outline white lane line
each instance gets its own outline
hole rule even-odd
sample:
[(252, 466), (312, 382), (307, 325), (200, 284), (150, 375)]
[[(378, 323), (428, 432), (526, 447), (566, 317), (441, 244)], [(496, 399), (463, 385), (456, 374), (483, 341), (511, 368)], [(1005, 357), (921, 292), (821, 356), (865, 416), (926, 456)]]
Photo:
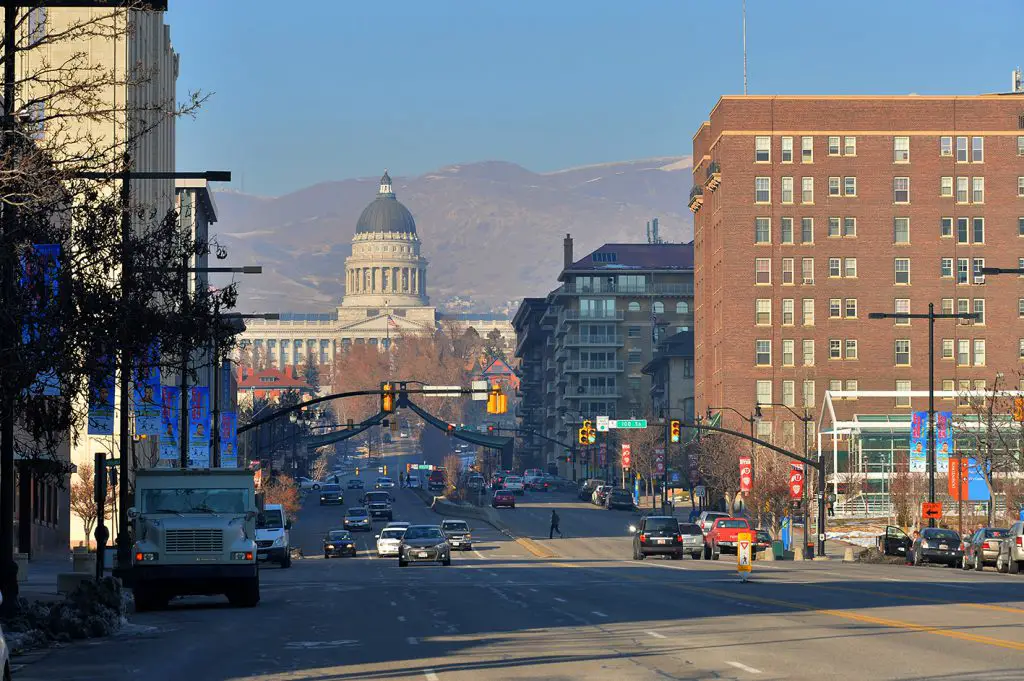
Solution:
[(439, 681), (438, 675), (431, 669), (424, 669), (424, 676), (427, 681)]
[(481, 560), (485, 560), (485, 557), (475, 549), (471, 551)]
[(537, 593), (538, 591), (538, 589), (534, 588), (528, 588), (528, 590), (534, 593)]
[(398, 616), (397, 618), (399, 622), (405, 622), (406, 620), (405, 616)]
[(554, 600), (561, 603), (566, 603), (567, 601), (568, 600), (558, 597), (554, 597)]
[(762, 673), (761, 670), (748, 666), (739, 662), (733, 661), (725, 661), (725, 663), (733, 667), (749, 673), (756, 674)]
[(599, 611), (591, 611), (594, 615), (602, 618), (606, 618), (609, 617), (605, 614)]
[(410, 645), (418, 645), (419, 641), (416, 637), (407, 637), (407, 643)]
[(394, 601), (390, 601), (390, 605), (393, 607), (397, 607), (397, 603)]
[(647, 631), (646, 633), (650, 636), (655, 638), (662, 639), (666, 639), (667, 637), (662, 634), (659, 633), (654, 631)]

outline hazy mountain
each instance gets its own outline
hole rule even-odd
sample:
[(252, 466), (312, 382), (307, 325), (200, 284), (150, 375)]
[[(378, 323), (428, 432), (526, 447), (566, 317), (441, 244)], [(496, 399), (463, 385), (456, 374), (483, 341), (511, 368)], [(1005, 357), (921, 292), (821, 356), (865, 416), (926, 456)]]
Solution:
[[(662, 237), (667, 241), (689, 241), (692, 237), (692, 217), (686, 205), (691, 179), (689, 157), (671, 157), (595, 165), (537, 174), (514, 164), (494, 161), (450, 166), (416, 177), (393, 176), (396, 195), (414, 215), (429, 265), (429, 292), (435, 305), (451, 295), (469, 295), (485, 307), (520, 297), (542, 295), (555, 286), (562, 263), (562, 238), (571, 232), (577, 257), (609, 241), (645, 241), (645, 224), (651, 217), (659, 217)], [(265, 274), (242, 279), (240, 309), (247, 311), (327, 311), (337, 304), (343, 293), (344, 260), (350, 253), (350, 243), (359, 214), (376, 195), (379, 176), (318, 184), (283, 196), (270, 198), (226, 191), (215, 194), (221, 218), (215, 227), (233, 263), (262, 263)]]

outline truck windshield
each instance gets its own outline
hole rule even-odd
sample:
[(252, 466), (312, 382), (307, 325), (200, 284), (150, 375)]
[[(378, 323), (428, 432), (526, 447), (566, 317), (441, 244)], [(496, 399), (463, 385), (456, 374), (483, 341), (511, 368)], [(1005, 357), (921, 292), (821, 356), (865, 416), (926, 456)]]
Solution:
[(167, 488), (142, 490), (141, 499), (142, 513), (245, 513), (251, 506), (253, 492), (244, 488)]
[(259, 516), (257, 526), (258, 529), (281, 529), (284, 525), (281, 511), (277, 509), (267, 510)]

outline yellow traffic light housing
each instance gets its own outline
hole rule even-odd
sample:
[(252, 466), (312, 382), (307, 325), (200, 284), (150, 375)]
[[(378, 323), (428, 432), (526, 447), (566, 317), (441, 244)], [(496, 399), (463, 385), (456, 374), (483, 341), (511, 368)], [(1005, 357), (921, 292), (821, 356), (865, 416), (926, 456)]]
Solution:
[(588, 432), (585, 427), (581, 427), (578, 431), (578, 443), (582, 445), (588, 444)]
[(355, 469), (355, 474), (358, 478), (359, 474), (359, 469), (357, 466)]
[(395, 410), (395, 397), (392, 384), (390, 382), (382, 384), (382, 390), (381, 411), (384, 413), (393, 413)]
[(1013, 419), (1017, 422), (1024, 422), (1024, 398), (1020, 397), (1014, 397), (1013, 414)]
[(679, 443), (681, 440), (681, 424), (679, 420), (670, 420), (670, 443)]
[(507, 412), (507, 396), (503, 394), (499, 385), (495, 384), (488, 395), (487, 402), (487, 412), (491, 414), (503, 414)]
[(387, 476), (388, 472), (388, 469), (386, 463), (383, 467), (383, 475), (386, 476)]

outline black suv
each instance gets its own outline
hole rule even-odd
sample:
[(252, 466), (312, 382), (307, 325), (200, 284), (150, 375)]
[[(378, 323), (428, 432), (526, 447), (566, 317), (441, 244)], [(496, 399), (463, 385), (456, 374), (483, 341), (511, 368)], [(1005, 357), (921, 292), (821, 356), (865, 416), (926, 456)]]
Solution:
[(677, 560), (692, 549), (685, 546), (681, 535), (678, 519), (673, 516), (646, 516), (641, 519), (639, 528), (630, 528), (634, 531), (633, 548), (633, 560), (641, 560), (650, 555), (670, 555), (672, 559)]
[(634, 510), (635, 506), (633, 496), (628, 490), (622, 489), (614, 489), (606, 496), (606, 505), (609, 510), (618, 509)]
[(371, 491), (364, 495), (363, 501), (366, 506), (371, 518), (383, 518), (389, 521), (393, 520), (392, 499), (391, 495), (387, 492), (381, 491)]

